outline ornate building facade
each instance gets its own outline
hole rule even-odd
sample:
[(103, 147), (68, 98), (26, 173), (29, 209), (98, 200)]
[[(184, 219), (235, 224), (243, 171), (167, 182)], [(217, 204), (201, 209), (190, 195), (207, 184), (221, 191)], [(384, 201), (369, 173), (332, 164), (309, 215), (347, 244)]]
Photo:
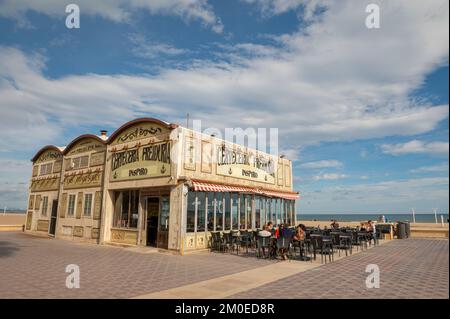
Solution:
[(261, 228), (267, 221), (292, 225), (296, 223), (295, 204), (299, 194), (293, 191), (292, 162), (287, 159), (260, 152), (182, 127), (151, 118), (142, 118), (127, 123), (118, 129), (108, 139), (103, 131), (101, 136), (83, 135), (70, 142), (66, 147), (45, 146), (34, 156), (27, 215), (26, 231), (62, 238), (99, 243), (113, 243), (123, 245), (149, 246), (183, 252), (207, 248), (211, 232)]

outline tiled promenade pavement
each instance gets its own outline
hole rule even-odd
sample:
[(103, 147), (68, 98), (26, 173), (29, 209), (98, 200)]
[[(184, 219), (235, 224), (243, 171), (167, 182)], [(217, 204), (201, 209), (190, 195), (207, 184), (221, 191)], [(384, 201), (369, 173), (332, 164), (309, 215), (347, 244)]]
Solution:
[[(239, 257), (228, 254), (215, 254), (203, 253), (184, 256), (156, 253), (141, 253), (130, 251), (122, 248), (89, 244), (78, 244), (70, 241), (41, 238), (19, 233), (0, 232), (0, 298), (127, 298), (146, 293), (167, 289), (221, 276), (235, 273), (267, 265), (274, 262), (252, 258)], [(67, 289), (65, 285), (66, 276), (65, 267), (69, 264), (76, 264), (80, 266), (80, 289)]]
[[(310, 270), (291, 276), (270, 284), (232, 296), (231, 298), (349, 298), (449, 298), (449, 240), (416, 239), (412, 239), (398, 240), (353, 256)], [(366, 276), (365, 269), (368, 264), (378, 264), (380, 271), (380, 289), (367, 289), (365, 283)]]

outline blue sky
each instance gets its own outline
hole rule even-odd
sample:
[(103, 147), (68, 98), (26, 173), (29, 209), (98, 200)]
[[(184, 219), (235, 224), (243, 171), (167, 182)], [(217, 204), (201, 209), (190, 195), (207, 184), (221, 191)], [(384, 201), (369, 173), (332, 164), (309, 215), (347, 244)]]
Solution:
[(31, 156), (44, 144), (64, 145), (79, 134), (107, 129), (112, 131), (126, 121), (139, 116), (152, 116), (183, 124), (186, 112), (207, 127), (278, 127), (281, 151), (294, 161), (295, 188), (303, 195), (297, 206), (300, 213), (404, 213), (415, 207), (417, 212), (428, 213), (434, 208), (448, 213), (449, 126), (448, 121), (448, 1), (378, 1), (381, 12), (381, 29), (366, 29), (365, 1), (290, 0), (170, 1), (115, 0), (106, 2), (78, 1), (81, 13), (81, 29), (66, 29), (65, 1), (6, 0), (0, 3), (0, 107), (3, 138), (0, 142), (0, 206), (25, 208)]

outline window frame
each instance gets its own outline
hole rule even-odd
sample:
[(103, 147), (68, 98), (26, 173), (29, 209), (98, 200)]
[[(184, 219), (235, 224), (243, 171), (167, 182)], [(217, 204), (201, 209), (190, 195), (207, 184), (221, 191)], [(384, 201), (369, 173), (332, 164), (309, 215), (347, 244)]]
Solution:
[[(77, 198), (77, 194), (75, 193), (68, 193), (68, 198), (66, 215), (67, 217), (71, 217), (71, 218), (75, 217), (76, 204)], [(73, 205), (71, 206), (70, 204), (71, 202), (71, 198), (73, 198)], [(71, 207), (72, 207), (72, 213), (71, 211)]]
[[(196, 231), (196, 217), (197, 197), (197, 192), (189, 190), (187, 195), (186, 216), (186, 230), (185, 228), (186, 233), (195, 233)], [(191, 203), (192, 199), (190, 196), (193, 196), (194, 206), (193, 225), (192, 229), (189, 222), (190, 212)]]
[(43, 196), (42, 200), (41, 217), (48, 217), (48, 210), (49, 196)]
[[(127, 189), (129, 190), (115, 191), (114, 196), (115, 201), (114, 208), (114, 213), (112, 223), (113, 221), (113, 228), (123, 229), (130, 230), (138, 230), (139, 228), (140, 206), (140, 190), (136, 189)], [(117, 200), (117, 193), (120, 197), (121, 192), (122, 194), (128, 193), (128, 211), (126, 215), (128, 219), (126, 219), (128, 226), (117, 226), (118, 218), (118, 213), (116, 210)], [(133, 218), (132, 219), (133, 211), (133, 204), (136, 204), (136, 211), (138, 215), (136, 221), (136, 227), (131, 227), (132, 222)], [(124, 203), (122, 195), (122, 200), (120, 206), (120, 220), (123, 221), (123, 203)], [(135, 198), (135, 202), (133, 202), (133, 198)]]
[[(83, 155), (82, 156), (72, 157), (70, 160), (69, 170), (75, 170), (87, 168), (89, 167), (90, 157), (90, 155)], [(86, 158), (86, 163), (83, 163), (83, 159)], [(77, 164), (77, 165), (75, 164), (76, 162)], [(84, 164), (86, 165), (81, 165)]]
[(43, 176), (52, 174), (53, 168), (53, 162), (48, 162), (50, 163), (45, 163), (40, 165), (39, 170), (39, 176)]
[[(92, 217), (92, 213), (94, 198), (94, 193), (93, 193), (87, 192), (89, 193), (84, 193), (83, 204), (83, 214), (82, 216), (86, 218), (90, 218)], [(90, 206), (89, 213), (87, 216), (86, 211), (86, 200), (87, 196), (89, 196), (91, 197), (90, 202)]]
[[(207, 192), (196, 192), (196, 200), (195, 198), (196, 204), (196, 209), (195, 207), (196, 213), (195, 212), (196, 219), (196, 223), (195, 232), (205, 232), (206, 230), (206, 219), (205, 219), (207, 207), (206, 208), (207, 202)], [(201, 220), (203, 216), (203, 230), (199, 230), (199, 225), (201, 221)], [(202, 194), (203, 200), (201, 203), (199, 194)]]

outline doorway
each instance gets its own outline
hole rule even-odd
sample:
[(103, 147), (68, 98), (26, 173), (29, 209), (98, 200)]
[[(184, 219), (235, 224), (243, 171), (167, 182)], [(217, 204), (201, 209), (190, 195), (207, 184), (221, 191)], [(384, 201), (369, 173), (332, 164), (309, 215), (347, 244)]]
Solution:
[(52, 205), (51, 216), (50, 220), (49, 235), (54, 236), (55, 236), (56, 225), (57, 217), (58, 202), (57, 200), (53, 200)]
[(170, 196), (160, 195), (162, 196), (151, 196), (146, 198), (146, 240), (147, 238), (146, 245), (148, 246), (165, 249), (168, 249), (169, 226), (170, 208)]
[(159, 197), (148, 197), (147, 200), (147, 246), (157, 247), (157, 239), (158, 221), (159, 215), (160, 201)]

